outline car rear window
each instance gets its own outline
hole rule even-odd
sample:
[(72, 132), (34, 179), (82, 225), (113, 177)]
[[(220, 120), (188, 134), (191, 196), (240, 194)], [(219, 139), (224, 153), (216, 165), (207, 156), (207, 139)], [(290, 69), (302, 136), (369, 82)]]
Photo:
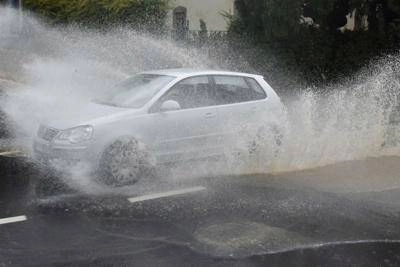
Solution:
[(229, 104), (261, 100), (267, 98), (266, 94), (262, 88), (255, 79), (237, 76), (227, 76), (219, 75), (213, 77), (215, 83), (216, 95), (218, 104)]

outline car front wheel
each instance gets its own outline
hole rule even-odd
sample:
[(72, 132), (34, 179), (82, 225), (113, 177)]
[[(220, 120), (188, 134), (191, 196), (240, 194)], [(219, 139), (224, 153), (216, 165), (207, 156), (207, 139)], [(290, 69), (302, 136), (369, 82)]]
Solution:
[(99, 172), (101, 181), (108, 186), (118, 187), (136, 184), (138, 181), (155, 177), (155, 160), (145, 145), (133, 138), (129, 137), (124, 137), (114, 142), (105, 149), (99, 163)]

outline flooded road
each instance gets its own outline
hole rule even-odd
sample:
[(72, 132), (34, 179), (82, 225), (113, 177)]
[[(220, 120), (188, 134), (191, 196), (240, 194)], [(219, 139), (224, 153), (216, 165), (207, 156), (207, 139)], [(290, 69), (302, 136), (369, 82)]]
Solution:
[(400, 264), (399, 251), (400, 230), (398, 226), (400, 211), (400, 157), (376, 158), (333, 165), (321, 168), (277, 175), (257, 175), (218, 177), (211, 177), (170, 186), (154, 198), (154, 192), (139, 196), (137, 192), (131, 196), (115, 194), (99, 195), (76, 194), (60, 196), (39, 202), (32, 197), (28, 183), (42, 175), (20, 159), (2, 157), (2, 191), (0, 195), (0, 219), (4, 219), (0, 225), (0, 265), (9, 266), (31, 265), (35, 266), (75, 264), (94, 265), (102, 264), (179, 265), (214, 265), (239, 264), (245, 266), (263, 266), (266, 262), (277, 265), (297, 263), (301, 266), (308, 266), (325, 261), (328, 267), (350, 263), (359, 264), (374, 262), (387, 266)]
[[(365, 265), (400, 266), (400, 157), (389, 155), (399, 155), (399, 82), (400, 56), (380, 60), (355, 77), (329, 87), (306, 90), (300, 87), (294, 99), (285, 99), (288, 115), (287, 121), (279, 121), (288, 127), (277, 154), (268, 149), (258, 155), (259, 172), (239, 160), (216, 166), (220, 173), (272, 173), (241, 175), (202, 175), (206, 178), (192, 179), (192, 175), (199, 176), (197, 172), (189, 169), (153, 182), (115, 191), (97, 187), (79, 172), (73, 178), (78, 190), (38, 199), (32, 190), (36, 182), (48, 174), (26, 159), (20, 157), (23, 153), (1, 138), (0, 146), (8, 149), (0, 152), (0, 266), (100, 265), (178, 266), (182, 265), (219, 266), (233, 265), (244, 266), (308, 266), (319, 265), (334, 266)], [(8, 128), (16, 131), (17, 144), (30, 148), (38, 127), (43, 121), (64, 120), (85, 115), (81, 111), (89, 102), (136, 72), (158, 68), (184, 67), (246, 70), (247, 63), (210, 59), (205, 51), (180, 46), (171, 41), (144, 35), (125, 28), (103, 33), (93, 32), (75, 27), (52, 28), (28, 14), (24, 19), (28, 27), (21, 33), (8, 33), (9, 26), (0, 28), (0, 59), (0, 88), (8, 93), (0, 98), (0, 116), (11, 119), (0, 126), (0, 137), (8, 137)], [(18, 16), (11, 10), (0, 9), (2, 25), (13, 25)], [(271, 132), (267, 132), (256, 146), (264, 146)], [(398, 151), (385, 151), (386, 146)]]

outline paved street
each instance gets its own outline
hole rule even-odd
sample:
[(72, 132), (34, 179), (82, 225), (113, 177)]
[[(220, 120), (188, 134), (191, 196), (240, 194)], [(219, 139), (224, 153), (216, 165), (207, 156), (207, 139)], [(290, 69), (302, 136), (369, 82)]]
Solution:
[(36, 200), (29, 185), (43, 174), (41, 170), (19, 158), (1, 157), (1, 183), (0, 206), (0, 225), (0, 266), (30, 265), (34, 266), (80, 264), (88, 265), (111, 264), (122, 265), (134, 262), (140, 265), (224, 265), (233, 263), (243, 266), (261, 266), (267, 262), (273, 265), (294, 264), (308, 266), (314, 262), (324, 262), (329, 266), (352, 263), (359, 264), (376, 262), (387, 266), (400, 264), (400, 230), (398, 226), (400, 210), (399, 178), (400, 158), (380, 158), (339, 164), (317, 169), (277, 175), (256, 175), (200, 179), (170, 183), (163, 180), (157, 185), (143, 185), (142, 191), (133, 188), (118, 193), (91, 194), (79, 192), (53, 196), (46, 199)]

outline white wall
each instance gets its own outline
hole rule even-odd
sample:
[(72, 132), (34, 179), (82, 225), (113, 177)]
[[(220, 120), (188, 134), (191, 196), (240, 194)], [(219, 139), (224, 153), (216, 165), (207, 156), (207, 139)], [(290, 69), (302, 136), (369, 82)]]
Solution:
[[(227, 30), (228, 25), (226, 19), (220, 14), (223, 12), (227, 12), (233, 15), (234, 9), (234, 0), (171, 0), (170, 3), (173, 9), (178, 6), (182, 6), (187, 8), (187, 18), (189, 21), (189, 30), (200, 30), (199, 20), (202, 19), (206, 22), (207, 28), (210, 31), (223, 31)], [(169, 13), (169, 17), (167, 22), (170, 29), (172, 29), (172, 14), (173, 16), (172, 10)]]

